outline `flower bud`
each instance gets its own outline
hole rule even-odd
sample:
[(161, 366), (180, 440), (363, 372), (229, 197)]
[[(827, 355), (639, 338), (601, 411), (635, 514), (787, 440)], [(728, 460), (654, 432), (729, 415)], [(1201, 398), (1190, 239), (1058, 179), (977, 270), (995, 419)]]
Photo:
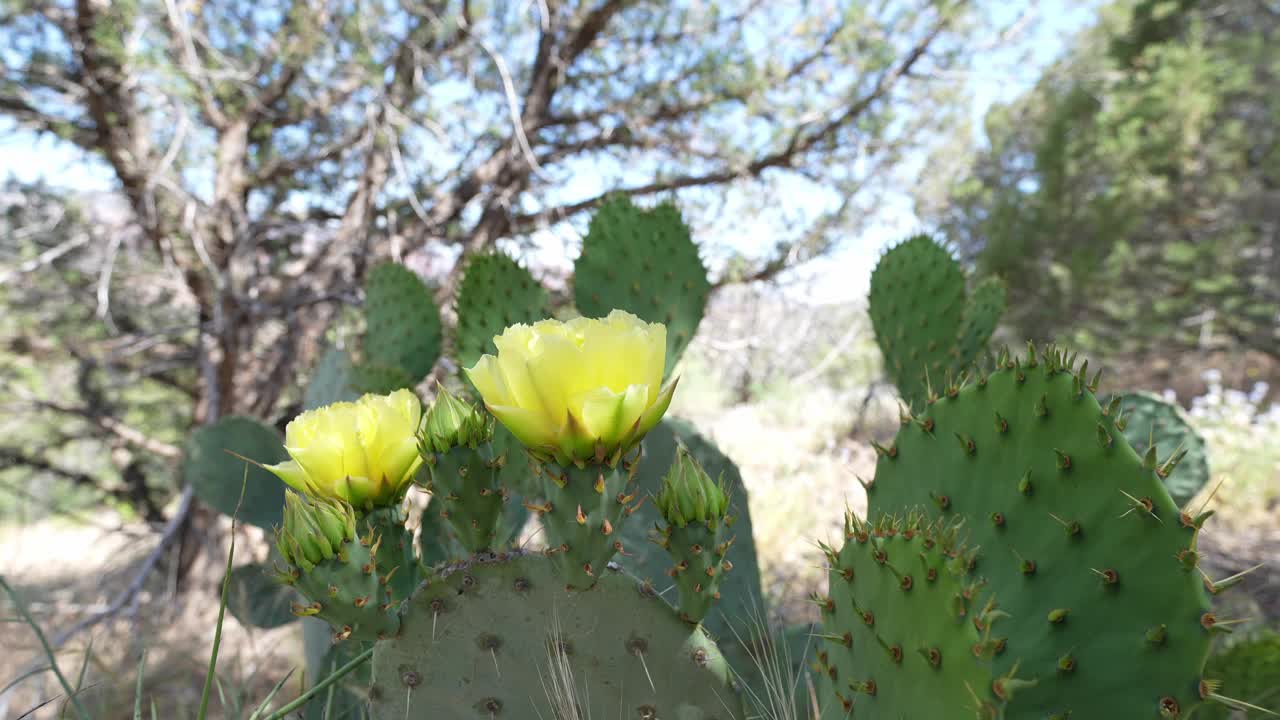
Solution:
[(723, 483), (712, 480), (685, 448), (680, 447), (668, 473), (664, 479), (662, 488), (656, 500), (657, 507), (669, 524), (682, 528), (691, 523), (712, 524), (724, 518), (728, 505), (728, 499)]
[(338, 500), (310, 497), (294, 492), (286, 492), (283, 526), (277, 533), (277, 548), (286, 561), (308, 573), (316, 565), (337, 555), (344, 544), (354, 538), (356, 529), (354, 511), (349, 504)]
[(422, 462), (417, 445), (417, 434), (421, 417), (421, 407), (418, 398), (410, 390), (400, 389), (388, 395), (366, 395), (355, 402), (340, 402), (303, 413), (290, 422), (286, 428), (285, 448), (291, 457), (289, 461), (265, 467), (299, 492), (312, 496), (341, 500), (363, 511), (394, 504), (400, 500)]
[(420, 438), (420, 449), (425, 454), (429, 452), (442, 453), (459, 446), (473, 447), (492, 438), (493, 427), (491, 418), (468, 403), (456, 397), (441, 385), (436, 398), (426, 413)]

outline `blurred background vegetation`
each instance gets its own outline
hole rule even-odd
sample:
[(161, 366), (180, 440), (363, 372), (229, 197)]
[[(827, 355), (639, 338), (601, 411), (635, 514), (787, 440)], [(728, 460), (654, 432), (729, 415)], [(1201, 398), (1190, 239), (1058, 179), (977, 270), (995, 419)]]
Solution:
[[(716, 283), (708, 315), (683, 363), (674, 414), (691, 419), (743, 469), (768, 593), (786, 620), (810, 618), (802, 598), (826, 581), (813, 540), (837, 531), (844, 504), (862, 505), (858, 476), (872, 472), (868, 440), (892, 437), (898, 411), (864, 312), (867, 278), (879, 250), (914, 229), (935, 230), (979, 276), (998, 275), (1010, 288), (998, 342), (1066, 341), (1107, 369), (1103, 387), (1157, 391), (1181, 403), (1209, 442), (1218, 521), (1205, 541), (1224, 575), (1280, 555), (1280, 94), (1280, 6), (1269, 0), (960, 1), (526, 0), (343, 3), (320, 0), (3, 0), (0, 8), (0, 336), (0, 572), (20, 589), (68, 667), (91, 658), (91, 697), (108, 717), (126, 717), (139, 649), (150, 648), (149, 677), (166, 717), (186, 717), (198, 698), (229, 527), (192, 500), (175, 469), (192, 428), (243, 413), (282, 427), (301, 407), (301, 388), (324, 347), (345, 344), (362, 330), (345, 307), (359, 301), (365, 270), (385, 258), (402, 261), (430, 283), (447, 309), (463, 257), (498, 247), (518, 257), (566, 303), (565, 281), (589, 212), (607, 193), (677, 201), (693, 226)], [(291, 633), (241, 628), (229, 619), (220, 674), (225, 717), (261, 698), (301, 657)], [(16, 716), (57, 693), (45, 674), (4, 687), (40, 662), (35, 638), (6, 624), (0, 668), (0, 717)], [(1280, 575), (1263, 569), (1224, 600), (1251, 622), (1235, 636), (1250, 639), (1280, 626)], [(265, 559), (262, 534), (248, 528), (237, 553)]]

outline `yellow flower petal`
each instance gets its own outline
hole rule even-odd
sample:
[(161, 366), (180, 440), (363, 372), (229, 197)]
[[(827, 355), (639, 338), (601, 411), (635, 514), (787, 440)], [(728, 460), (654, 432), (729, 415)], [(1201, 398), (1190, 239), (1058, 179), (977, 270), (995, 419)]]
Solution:
[(629, 313), (617, 309), (602, 319), (577, 318), (564, 322), (549, 319), (530, 325), (513, 325), (493, 339), (498, 351), (497, 356), (485, 356), (466, 372), (492, 413), (525, 444), (563, 459), (589, 460), (597, 455), (597, 445), (603, 445), (612, 458), (618, 449), (629, 450), (661, 417), (671, 400), (671, 388), (661, 388), (666, 356), (666, 328), (660, 324), (646, 322)]
[(301, 493), (310, 493), (306, 472), (295, 460), (289, 460), (276, 464), (263, 466), (277, 476), (288, 485)]

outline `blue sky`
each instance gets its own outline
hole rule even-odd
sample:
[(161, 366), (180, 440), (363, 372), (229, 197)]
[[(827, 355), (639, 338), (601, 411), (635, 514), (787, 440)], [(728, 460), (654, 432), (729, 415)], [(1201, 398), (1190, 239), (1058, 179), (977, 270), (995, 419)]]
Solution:
[[(1010, 45), (977, 56), (968, 72), (956, 80), (967, 84), (974, 133), (980, 133), (983, 117), (992, 104), (1011, 100), (1033, 85), (1043, 67), (1059, 55), (1072, 35), (1093, 21), (1100, 0), (1033, 0), (996, 3), (990, 6), (995, 27), (1008, 26), (1030, 9), (1030, 20)], [(797, 274), (806, 281), (795, 286), (816, 302), (849, 301), (864, 297), (870, 272), (880, 251), (887, 245), (921, 227), (905, 188), (888, 193), (874, 218), (860, 237), (850, 239), (828, 258), (810, 264)], [(14, 176), (27, 183), (42, 180), (51, 185), (79, 191), (103, 191), (115, 188), (114, 176), (104, 164), (53, 138), (41, 138), (27, 132), (15, 132), (11, 121), (0, 119), (0, 176)], [(783, 189), (792, 196), (779, 201), (803, 208), (807, 200), (814, 213), (821, 208), (817, 196), (800, 181)], [(563, 232), (555, 232), (535, 244), (542, 252), (563, 254)], [(750, 253), (753, 245), (768, 247), (768, 236), (745, 237), (738, 233), (733, 240)], [(907, 167), (922, 165), (924, 157), (908, 157)], [(591, 178), (579, 177), (575, 185), (593, 185)], [(555, 265), (555, 258), (545, 258)]]

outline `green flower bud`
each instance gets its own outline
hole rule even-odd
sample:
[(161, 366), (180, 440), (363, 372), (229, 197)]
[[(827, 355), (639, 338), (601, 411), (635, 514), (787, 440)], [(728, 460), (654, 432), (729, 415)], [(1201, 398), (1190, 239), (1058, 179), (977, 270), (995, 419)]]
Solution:
[(424, 454), (435, 452), (445, 452), (454, 447), (463, 446), (473, 447), (492, 438), (493, 421), (490, 416), (456, 397), (442, 386), (438, 386), (437, 396), (426, 413), (420, 435), (420, 451)]
[(713, 524), (723, 519), (728, 507), (728, 498), (722, 481), (713, 481), (686, 449), (679, 447), (676, 458), (664, 480), (662, 489), (656, 500), (658, 508), (668, 523), (680, 527), (692, 523)]
[(332, 558), (339, 553), (344, 542), (352, 540), (355, 535), (355, 517), (353, 508), (345, 502), (324, 498), (307, 496), (293, 492), (287, 492), (282, 526), (277, 535), (277, 548), (286, 561), (308, 573), (319, 563)]

